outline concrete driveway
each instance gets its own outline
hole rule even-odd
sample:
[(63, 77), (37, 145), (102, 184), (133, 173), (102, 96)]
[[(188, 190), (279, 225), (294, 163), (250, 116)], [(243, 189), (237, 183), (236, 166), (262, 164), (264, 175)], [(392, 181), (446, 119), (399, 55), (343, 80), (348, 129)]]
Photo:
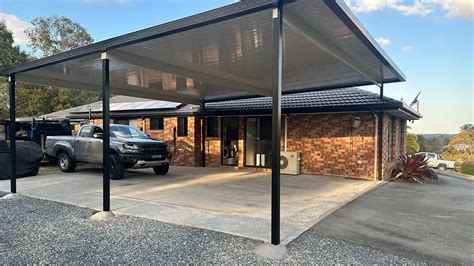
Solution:
[(453, 264), (474, 265), (474, 182), (441, 174), (441, 184), (427, 184), (423, 185), (402, 183), (389, 183), (356, 199), (316, 225), (313, 229), (325, 235), (345, 240), (360, 245), (368, 246), (414, 259), (437, 264)]
[[(270, 184), (271, 178), (269, 173), (218, 168), (202, 168), (172, 167), (168, 176), (156, 176), (150, 169), (134, 170), (127, 173), (125, 180), (112, 180), (111, 199), (112, 208), (115, 213), (147, 218), (178, 224), (218, 231), (265, 241), (270, 240)], [(347, 202), (376, 186), (374, 182), (340, 177), (313, 175), (287, 176), (282, 174), (282, 202), (281, 206), (282, 216), (282, 243), (288, 243), (317, 222)], [(20, 194), (101, 210), (101, 199), (102, 173), (100, 169), (78, 168), (76, 172), (67, 174), (56, 171), (50, 171), (39, 175), (18, 180), (18, 190)], [(9, 191), (9, 181), (0, 181), (0, 190)]]

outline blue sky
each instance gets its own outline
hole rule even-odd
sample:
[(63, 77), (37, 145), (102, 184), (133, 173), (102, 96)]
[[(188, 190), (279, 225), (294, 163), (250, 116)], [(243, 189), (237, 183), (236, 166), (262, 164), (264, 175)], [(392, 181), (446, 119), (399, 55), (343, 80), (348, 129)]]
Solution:
[[(386, 95), (396, 99), (404, 98), (406, 102), (410, 102), (418, 92), (422, 92), (420, 99), (420, 110), (425, 118), (410, 125), (415, 133), (456, 133), (461, 124), (474, 123), (474, 101), (473, 97), (474, 83), (474, 42), (474, 0), (346, 0), (358, 17), (369, 31), (382, 45), (389, 55), (407, 76), (407, 82), (386, 85)], [(60, 15), (68, 17), (78, 22), (88, 30), (96, 42), (105, 39), (235, 2), (230, 0), (74, 0), (0, 0), (0, 16), (6, 20), (9, 27), (14, 32), (15, 40), (24, 48), (25, 39), (21, 32), (32, 19), (39, 16)], [(364, 87), (365, 89), (378, 92), (378, 88)]]

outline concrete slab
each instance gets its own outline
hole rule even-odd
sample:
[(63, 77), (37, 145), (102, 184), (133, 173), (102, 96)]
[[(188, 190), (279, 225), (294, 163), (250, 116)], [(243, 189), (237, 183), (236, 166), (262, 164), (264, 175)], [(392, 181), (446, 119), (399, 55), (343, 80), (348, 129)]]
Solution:
[[(111, 181), (111, 207), (115, 214), (130, 215), (223, 232), (265, 241), (270, 239), (270, 199), (271, 178), (269, 173), (217, 168), (204, 168), (172, 167), (169, 174), (165, 176), (157, 176), (149, 169), (133, 170), (126, 173), (125, 179)], [(281, 202), (281, 235), (283, 244), (288, 243), (313, 225), (319, 220), (354, 198), (377, 185), (371, 181), (358, 180), (332, 176), (310, 175), (290, 176), (282, 175)], [(18, 179), (18, 191), (24, 195), (66, 203), (98, 210), (102, 209), (102, 174), (100, 169), (83, 168), (79, 167), (76, 172), (67, 174), (56, 171), (41, 174), (35, 177)], [(0, 181), (0, 190), (8, 191), (10, 182)]]

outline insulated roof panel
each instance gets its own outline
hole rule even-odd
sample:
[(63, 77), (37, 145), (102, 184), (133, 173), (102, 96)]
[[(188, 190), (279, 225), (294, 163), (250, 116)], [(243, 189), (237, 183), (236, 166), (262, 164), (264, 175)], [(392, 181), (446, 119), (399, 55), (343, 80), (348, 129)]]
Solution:
[[(97, 91), (101, 91), (101, 67), (100, 52), (106, 51), (110, 62), (110, 76), (111, 92), (116, 94), (195, 104), (226, 99), (261, 95), (269, 97), (272, 93), (272, 77), (274, 45), (273, 41), (273, 9), (277, 5), (277, 0), (251, 0), (237, 3), (190, 17), (121, 36), (5, 71), (4, 74), (17, 73), (17, 80), (31, 83)], [(342, 0), (296, 0), (287, 2), (284, 7), (283, 52), (283, 92), (288, 93), (378, 83), (403, 81), (405, 77), (347, 8)]]

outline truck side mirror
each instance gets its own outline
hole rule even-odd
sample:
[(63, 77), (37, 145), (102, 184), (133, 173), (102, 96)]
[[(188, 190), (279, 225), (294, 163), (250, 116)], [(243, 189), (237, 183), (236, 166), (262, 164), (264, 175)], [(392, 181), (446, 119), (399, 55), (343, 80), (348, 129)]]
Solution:
[(98, 139), (103, 139), (103, 133), (94, 133), (92, 137)]

